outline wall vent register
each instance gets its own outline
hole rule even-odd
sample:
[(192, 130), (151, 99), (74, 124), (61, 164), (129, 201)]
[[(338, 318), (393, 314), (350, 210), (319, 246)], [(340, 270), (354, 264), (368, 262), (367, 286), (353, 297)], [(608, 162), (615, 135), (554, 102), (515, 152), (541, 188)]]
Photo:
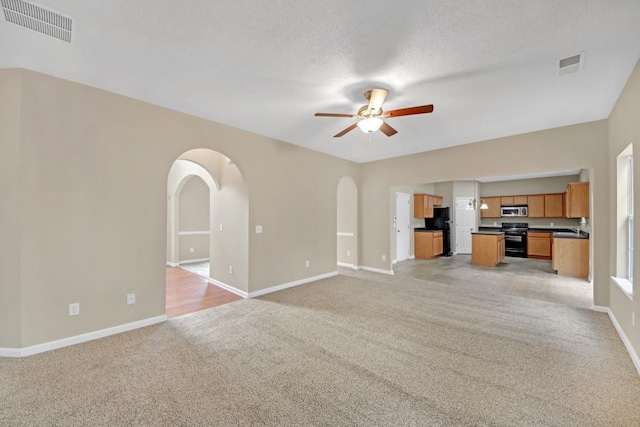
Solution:
[(68, 43), (72, 43), (73, 29), (73, 19), (58, 12), (21, 0), (0, 0), (6, 22), (20, 26), (63, 41)]

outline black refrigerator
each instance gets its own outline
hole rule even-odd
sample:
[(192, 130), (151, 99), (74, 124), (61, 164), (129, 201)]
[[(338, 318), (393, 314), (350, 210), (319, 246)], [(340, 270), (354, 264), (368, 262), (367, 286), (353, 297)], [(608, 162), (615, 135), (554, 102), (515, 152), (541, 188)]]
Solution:
[(450, 240), (450, 207), (436, 207), (434, 210), (434, 218), (425, 218), (425, 226), (426, 230), (441, 230), (443, 233), (443, 252), (442, 256), (452, 256)]

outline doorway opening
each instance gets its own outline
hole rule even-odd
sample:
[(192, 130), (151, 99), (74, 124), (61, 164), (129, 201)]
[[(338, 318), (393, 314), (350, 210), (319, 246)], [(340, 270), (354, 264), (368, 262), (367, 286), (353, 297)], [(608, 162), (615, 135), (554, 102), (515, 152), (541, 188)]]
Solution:
[(248, 295), (248, 194), (244, 180), (237, 166), (223, 154), (207, 149), (195, 149), (183, 153), (172, 165), (169, 171), (167, 183), (167, 261), (166, 312), (169, 317), (190, 313), (239, 299)]

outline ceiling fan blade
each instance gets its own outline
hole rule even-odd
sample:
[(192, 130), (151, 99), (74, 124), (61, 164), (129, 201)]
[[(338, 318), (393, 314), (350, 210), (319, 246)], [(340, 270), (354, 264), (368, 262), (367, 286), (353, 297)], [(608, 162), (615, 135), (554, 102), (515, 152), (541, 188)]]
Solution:
[(351, 118), (355, 118), (356, 116), (352, 114), (329, 113), (328, 113), (315, 113), (314, 116), (319, 117), (338, 117)]
[(372, 89), (367, 110), (372, 111), (374, 115), (378, 113), (383, 103), (387, 96), (388, 91), (384, 89)]
[(388, 137), (390, 137), (396, 134), (397, 132), (396, 130), (386, 123), (384, 121), (380, 128), (380, 132), (381, 131)]
[(431, 103), (430, 105), (426, 105), (407, 108), (397, 109), (398, 110), (385, 111), (381, 117), (388, 118), (397, 117), (402, 116), (420, 114), (430, 113), (434, 111), (434, 107)]
[(340, 137), (344, 135), (357, 127), (357, 123), (355, 123), (353, 124), (347, 128), (335, 135), (333, 136), (336, 137)]

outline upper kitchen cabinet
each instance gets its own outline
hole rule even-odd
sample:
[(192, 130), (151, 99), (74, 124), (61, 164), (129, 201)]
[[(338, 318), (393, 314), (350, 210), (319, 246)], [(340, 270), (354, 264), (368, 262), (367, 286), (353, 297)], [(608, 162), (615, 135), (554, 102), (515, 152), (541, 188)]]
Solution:
[(527, 197), (528, 211), (528, 216), (534, 218), (541, 218), (545, 217), (545, 195), (531, 195)]
[(526, 205), (528, 201), (527, 196), (504, 196), (500, 198), (501, 200), (501, 205)]
[(564, 194), (559, 193), (557, 194), (548, 194), (544, 195), (545, 201), (545, 217), (550, 218), (560, 218), (564, 216), (563, 202), (564, 200)]
[(564, 200), (565, 214), (567, 218), (572, 218), (589, 217), (589, 182), (576, 182), (567, 184), (567, 189), (564, 195)]
[(480, 211), (481, 214), (481, 218), (497, 218), (501, 217), (501, 197), (483, 197), (482, 200), (488, 205), (488, 209)]
[(437, 196), (425, 194), (414, 194), (414, 218), (433, 218), (434, 214), (433, 206), (441, 206), (443, 203), (443, 199), (441, 196)]

